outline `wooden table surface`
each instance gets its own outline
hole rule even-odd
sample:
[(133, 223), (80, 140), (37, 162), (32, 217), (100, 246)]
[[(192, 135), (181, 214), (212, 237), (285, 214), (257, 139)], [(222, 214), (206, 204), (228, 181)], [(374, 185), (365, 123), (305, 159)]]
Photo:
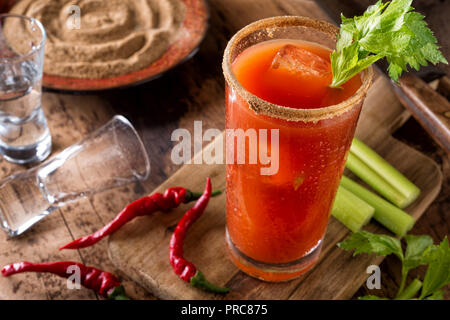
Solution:
[[(203, 128), (224, 128), (224, 83), (221, 67), (222, 54), (227, 42), (235, 32), (250, 22), (266, 17), (280, 15), (313, 15), (328, 19), (313, 0), (210, 0), (210, 28), (204, 41), (195, 57), (157, 80), (134, 88), (87, 95), (76, 95), (49, 93), (43, 94), (43, 106), (53, 138), (53, 155), (76, 142), (106, 122), (115, 114), (122, 114), (132, 122), (142, 137), (151, 161), (151, 174), (147, 181), (92, 196), (67, 205), (44, 219), (21, 237), (10, 239), (4, 233), (0, 233), (0, 262), (15, 262), (21, 260), (36, 261), (75, 260), (113, 272), (122, 277), (127, 291), (132, 298), (145, 299), (155, 299), (133, 282), (128, 280), (125, 275), (116, 270), (108, 259), (105, 240), (92, 247), (77, 251), (57, 251), (60, 246), (74, 239), (95, 231), (111, 219), (128, 203), (150, 192), (180, 167), (171, 162), (170, 154), (174, 143), (170, 140), (173, 130), (181, 127), (193, 131), (193, 120), (203, 120)], [(450, 228), (450, 163), (449, 158), (426, 134), (414, 120), (410, 119), (396, 132), (395, 137), (423, 152), (435, 160), (443, 170), (445, 178), (442, 189), (438, 197), (411, 231), (415, 234), (430, 234), (436, 242), (448, 235)], [(17, 276), (16, 280), (0, 279), (0, 299), (94, 299), (98, 297), (89, 290), (70, 290), (66, 288), (65, 281), (50, 275), (23, 274)], [(370, 290), (370, 294), (393, 295), (399, 283), (399, 265), (394, 258), (387, 258), (382, 264), (382, 290)], [(1, 178), (26, 168), (0, 159)], [(369, 291), (363, 286), (354, 296), (365, 294)], [(446, 298), (450, 298), (450, 289), (446, 289)], [(343, 1), (347, 6), (352, 1)]]

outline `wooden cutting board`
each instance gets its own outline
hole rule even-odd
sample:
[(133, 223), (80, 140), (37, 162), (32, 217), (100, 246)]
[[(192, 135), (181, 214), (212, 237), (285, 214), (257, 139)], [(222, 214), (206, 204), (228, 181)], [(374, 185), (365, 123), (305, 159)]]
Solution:
[[(169, 240), (176, 224), (189, 205), (185, 205), (168, 213), (159, 213), (136, 219), (114, 234), (109, 241), (109, 254), (113, 264), (158, 297), (164, 299), (345, 299), (350, 299), (367, 278), (366, 268), (370, 265), (381, 263), (382, 258), (366, 255), (352, 257), (350, 253), (337, 248), (336, 243), (343, 240), (350, 232), (332, 216), (328, 227), (320, 259), (313, 269), (298, 279), (282, 283), (267, 283), (250, 277), (239, 271), (229, 259), (225, 247), (225, 194), (211, 200), (204, 214), (189, 231), (185, 245), (185, 254), (213, 283), (229, 287), (232, 291), (224, 296), (207, 293), (189, 286), (174, 274), (168, 260), (168, 250)], [(379, 77), (368, 93), (358, 125), (356, 135), (373, 148), (417, 185), (422, 191), (420, 198), (406, 210), (417, 220), (438, 194), (442, 181), (442, 175), (437, 165), (428, 157), (392, 138), (391, 133), (402, 124), (407, 115), (391, 90), (389, 83), (383, 78)], [(154, 192), (162, 192), (168, 187), (180, 185), (193, 190), (202, 191), (207, 177), (212, 177), (213, 189), (225, 190), (225, 165), (193, 165), (184, 166), (159, 187)], [(365, 229), (374, 232), (385, 232), (385, 228), (372, 221)], [(205, 148), (213, 148), (215, 140)]]

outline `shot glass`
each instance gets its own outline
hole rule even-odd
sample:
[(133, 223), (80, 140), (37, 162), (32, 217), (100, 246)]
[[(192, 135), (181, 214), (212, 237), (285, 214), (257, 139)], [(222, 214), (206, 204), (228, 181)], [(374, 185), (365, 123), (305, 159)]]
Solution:
[(103, 126), (87, 136), (80, 142), (69, 147), (39, 166), (8, 177), (0, 181), (0, 217), (1, 227), (12, 237), (22, 233), (51, 212), (65, 204), (86, 196), (136, 181), (144, 180), (148, 177), (150, 170), (150, 163), (144, 146), (138, 134), (131, 124), (125, 117), (118, 115)]
[[(312, 56), (311, 51), (293, 49), (293, 45), (285, 45), (291, 41), (309, 48), (321, 46), (327, 53), (335, 47), (338, 29), (329, 23), (303, 17), (270, 17), (248, 25), (235, 34), (228, 44), (224, 54), (223, 67), (226, 84), (226, 151), (227, 155), (226, 204), (226, 243), (232, 260), (238, 268), (252, 276), (268, 281), (285, 281), (297, 277), (311, 268), (318, 259), (334, 199), (344, 168), (346, 158), (355, 130), (363, 101), (370, 86), (373, 72), (371, 67), (360, 74), (360, 85), (351, 96), (336, 104), (307, 108), (312, 98), (305, 103), (305, 108), (300, 107), (304, 101), (293, 101), (292, 96), (283, 95), (278, 98), (291, 103), (297, 103), (299, 108), (270, 102), (260, 97), (274, 93), (261, 91), (260, 83), (256, 86), (261, 96), (253, 94), (239, 82), (233, 69), (235, 61), (244, 50), (267, 41), (272, 41), (261, 51), (252, 51), (255, 59), (240, 72), (248, 72), (260, 67), (254, 67), (257, 59), (262, 59), (275, 46), (274, 41), (283, 42), (281, 49), (273, 49), (275, 59), (265, 65), (267, 78), (245, 74), (245, 78), (256, 82), (271, 81), (278, 76), (275, 86), (291, 86), (293, 96), (299, 90), (310, 90), (294, 86), (282, 77), (300, 71), (304, 72), (304, 85), (328, 90), (326, 85), (319, 87), (313, 82), (316, 77), (323, 80), (322, 75), (310, 77), (312, 73), (328, 72), (323, 77), (331, 77), (322, 60)], [(269, 174), (262, 174), (269, 164), (266, 158), (252, 163), (234, 160), (240, 149), (246, 152), (241, 160), (252, 159), (252, 151), (271, 150), (271, 167), (274, 171)], [(263, 138), (260, 134), (258, 145), (249, 140), (265, 130), (273, 132), (273, 136), (267, 132)], [(285, 68), (283, 75), (269, 68)], [(308, 59), (317, 59), (312, 63), (308, 64)], [(246, 134), (239, 138), (237, 133)], [(317, 69), (307, 69), (313, 65)]]
[(51, 153), (51, 137), (44, 114), (41, 108), (42, 80), (45, 42), (46, 34), (42, 25), (38, 20), (28, 17), (10, 14), (2, 14), (0, 18), (0, 153), (8, 161), (21, 164), (43, 161)]

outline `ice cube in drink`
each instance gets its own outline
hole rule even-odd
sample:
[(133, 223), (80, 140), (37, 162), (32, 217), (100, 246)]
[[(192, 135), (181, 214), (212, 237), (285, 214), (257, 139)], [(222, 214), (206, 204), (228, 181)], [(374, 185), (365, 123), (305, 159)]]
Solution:
[(286, 72), (289, 72), (298, 76), (302, 76), (327, 77), (331, 72), (331, 67), (329, 62), (317, 55), (305, 49), (296, 46), (292, 44), (286, 44), (276, 54), (272, 61), (271, 68)]

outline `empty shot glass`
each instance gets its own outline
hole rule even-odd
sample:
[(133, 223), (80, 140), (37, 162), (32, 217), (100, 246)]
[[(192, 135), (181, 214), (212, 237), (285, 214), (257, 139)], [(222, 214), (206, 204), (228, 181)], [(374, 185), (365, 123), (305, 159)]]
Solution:
[(138, 134), (129, 121), (125, 117), (118, 115), (78, 143), (69, 147), (39, 166), (8, 177), (0, 181), (0, 219), (1, 227), (12, 237), (22, 233), (51, 212), (67, 203), (89, 195), (136, 181), (146, 180), (150, 171), (150, 163), (144, 146)]
[(38, 20), (28, 17), (10, 14), (0, 15), (0, 152), (6, 160), (20, 164), (43, 161), (51, 153), (51, 137), (44, 114), (41, 108), (41, 101), (44, 49), (46, 37), (45, 31), (42, 25)]

